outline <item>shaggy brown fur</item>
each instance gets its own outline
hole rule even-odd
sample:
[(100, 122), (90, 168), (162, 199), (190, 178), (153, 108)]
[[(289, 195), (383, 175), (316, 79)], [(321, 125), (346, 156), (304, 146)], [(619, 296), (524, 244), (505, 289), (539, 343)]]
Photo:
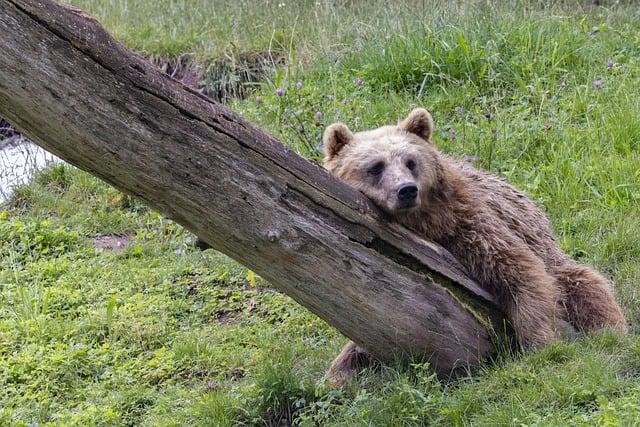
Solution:
[[(458, 258), (477, 282), (494, 296), (513, 325), (523, 347), (539, 347), (555, 339), (558, 321), (566, 320), (579, 330), (609, 327), (624, 331), (627, 323), (614, 299), (608, 281), (597, 272), (572, 260), (558, 248), (545, 215), (527, 196), (499, 178), (475, 169), (467, 163), (454, 160), (441, 153), (431, 144), (432, 120), (428, 110), (416, 109), (398, 126), (386, 126), (375, 130), (353, 134), (341, 123), (330, 125), (324, 133), (325, 166), (330, 172), (364, 193), (396, 220), (428, 239), (438, 242)], [(354, 367), (343, 364), (331, 368), (330, 372), (353, 371)], [(417, 195), (401, 196), (401, 189), (417, 187)]]

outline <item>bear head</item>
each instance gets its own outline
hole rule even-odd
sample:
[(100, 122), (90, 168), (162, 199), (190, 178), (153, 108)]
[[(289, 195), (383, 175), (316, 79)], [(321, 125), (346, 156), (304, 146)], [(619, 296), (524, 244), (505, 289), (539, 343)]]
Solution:
[(427, 110), (419, 108), (413, 110), (406, 119), (395, 126), (385, 126), (374, 130), (352, 133), (343, 123), (334, 123), (325, 130), (323, 140), (325, 154), (324, 165), (327, 170), (353, 187), (359, 190), (385, 211), (393, 215), (400, 215), (414, 212), (437, 198), (441, 198), (445, 182), (441, 156), (431, 143), (433, 124), (432, 117)]

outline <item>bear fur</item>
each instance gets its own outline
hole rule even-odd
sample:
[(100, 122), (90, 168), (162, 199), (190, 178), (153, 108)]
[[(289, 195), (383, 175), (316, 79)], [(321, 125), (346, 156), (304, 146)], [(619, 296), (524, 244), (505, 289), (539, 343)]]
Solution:
[[(565, 320), (582, 332), (604, 327), (626, 331), (626, 323), (620, 308), (615, 301), (608, 281), (600, 274), (588, 267), (579, 264), (562, 252), (556, 243), (546, 216), (527, 196), (500, 178), (476, 169), (467, 163), (450, 158), (437, 150), (431, 142), (433, 123), (430, 113), (424, 109), (414, 109), (407, 118), (396, 126), (385, 126), (375, 130), (353, 133), (342, 123), (334, 123), (326, 129), (323, 138), (325, 152), (324, 165), (328, 171), (365, 194), (396, 221), (415, 231), (423, 238), (437, 242), (453, 254), (467, 269), (471, 277), (481, 286), (492, 294), (512, 324), (522, 347), (533, 348), (547, 344), (556, 338), (559, 324)], [(329, 378), (347, 379), (357, 364), (334, 363), (329, 372)], [(357, 348), (350, 342), (342, 352)], [(353, 360), (357, 358), (342, 355), (342, 360)]]

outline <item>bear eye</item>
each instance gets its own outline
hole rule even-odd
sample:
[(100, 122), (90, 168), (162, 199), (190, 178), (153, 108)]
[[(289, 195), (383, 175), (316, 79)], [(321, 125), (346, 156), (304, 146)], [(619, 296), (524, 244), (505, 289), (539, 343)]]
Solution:
[(416, 162), (414, 160), (410, 159), (406, 162), (406, 166), (409, 170), (413, 171), (414, 170), (416, 166)]
[(367, 170), (367, 174), (374, 176), (379, 176), (384, 170), (385, 166), (384, 162), (381, 161), (376, 163)]

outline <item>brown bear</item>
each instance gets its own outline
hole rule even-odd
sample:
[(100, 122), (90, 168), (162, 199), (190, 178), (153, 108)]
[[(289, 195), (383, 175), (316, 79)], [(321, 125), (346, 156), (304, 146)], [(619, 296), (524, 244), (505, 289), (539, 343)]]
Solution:
[[(476, 169), (467, 163), (450, 158), (437, 150), (431, 142), (433, 123), (430, 113), (424, 109), (415, 109), (398, 126), (385, 126), (375, 130), (353, 133), (342, 123), (334, 123), (325, 130), (323, 140), (325, 152), (324, 165), (331, 173), (362, 192), (395, 220), (427, 239), (437, 242), (451, 252), (467, 269), (471, 277), (492, 294), (512, 324), (523, 347), (534, 348), (548, 343), (555, 338), (558, 321), (567, 321), (578, 330), (586, 331), (603, 327), (626, 331), (626, 322), (605, 278), (595, 271), (574, 261), (561, 251), (555, 242), (547, 217), (527, 196), (500, 178)], [(329, 375), (336, 383), (349, 378), (357, 360), (363, 360), (364, 350), (349, 342), (330, 369)]]

